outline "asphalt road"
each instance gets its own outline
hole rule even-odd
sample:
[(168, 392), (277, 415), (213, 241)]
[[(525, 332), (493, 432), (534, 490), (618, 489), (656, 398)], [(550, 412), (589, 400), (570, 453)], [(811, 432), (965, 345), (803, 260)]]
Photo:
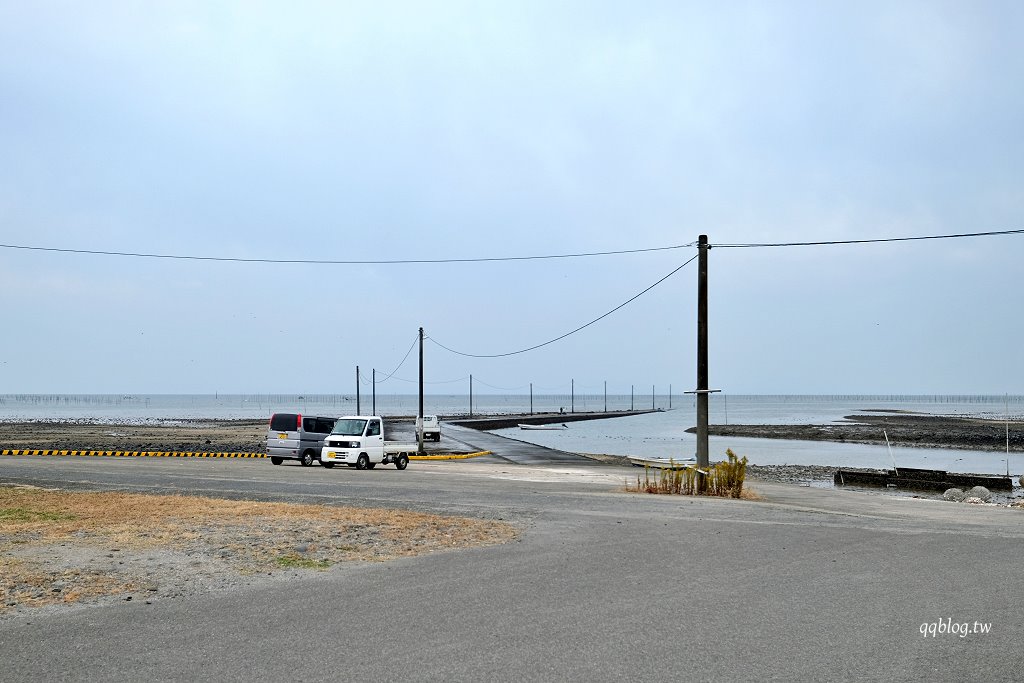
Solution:
[[(1019, 680), (1024, 660), (1020, 647), (1024, 615), (1019, 578), (1024, 562), (1024, 511), (758, 483), (764, 502), (639, 495), (622, 492), (622, 483), (636, 471), (581, 463), (526, 465), (501, 460), (412, 464), (402, 473), (388, 466), (370, 471), (272, 466), (266, 461), (0, 457), (0, 481), (79, 488), (174, 492), (246, 498), (409, 508), (511, 520), (525, 527), (520, 541), (506, 545), (338, 568), (296, 580), (186, 598), (112, 604), (0, 620), (0, 680), (186, 680), (190, 681), (451, 680)], [(920, 627), (940, 623), (992, 624), (990, 633), (923, 635)]]

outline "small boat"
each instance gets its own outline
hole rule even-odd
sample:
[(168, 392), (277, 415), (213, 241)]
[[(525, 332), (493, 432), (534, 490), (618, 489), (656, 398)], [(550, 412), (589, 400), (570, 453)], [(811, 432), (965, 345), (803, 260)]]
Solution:
[(539, 424), (535, 425), (529, 424), (518, 424), (518, 427), (523, 430), (563, 430), (568, 428), (565, 423), (559, 425), (553, 424)]
[(634, 466), (643, 467), (648, 467), (662, 469), (685, 469), (696, 466), (696, 458), (676, 458), (654, 457), (630, 457), (629, 459)]

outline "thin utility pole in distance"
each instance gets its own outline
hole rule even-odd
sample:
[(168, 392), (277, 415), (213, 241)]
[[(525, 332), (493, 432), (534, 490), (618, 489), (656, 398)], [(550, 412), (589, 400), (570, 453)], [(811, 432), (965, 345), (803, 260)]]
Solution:
[(375, 415), (377, 414), (376, 409), (376, 378), (375, 367), (372, 371), (372, 414)]
[(424, 396), (423, 338), (423, 328), (419, 327), (419, 376), (418, 409), (417, 421), (418, 443), (418, 452), (421, 456), (424, 451), (423, 424)]
[(357, 414), (361, 415), (360, 388), (360, 376), (359, 367), (357, 364), (356, 369), (356, 387), (357, 409)]

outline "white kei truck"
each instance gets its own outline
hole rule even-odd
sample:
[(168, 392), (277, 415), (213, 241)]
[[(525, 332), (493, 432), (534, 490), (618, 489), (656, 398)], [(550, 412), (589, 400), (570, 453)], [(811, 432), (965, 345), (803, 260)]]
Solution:
[(331, 433), (326, 436), (320, 456), (320, 464), (327, 466), (343, 463), (361, 470), (372, 469), (378, 464), (394, 464), (398, 470), (403, 470), (408, 466), (409, 456), (417, 453), (418, 445), (384, 441), (383, 419), (379, 416), (344, 416), (338, 418)]

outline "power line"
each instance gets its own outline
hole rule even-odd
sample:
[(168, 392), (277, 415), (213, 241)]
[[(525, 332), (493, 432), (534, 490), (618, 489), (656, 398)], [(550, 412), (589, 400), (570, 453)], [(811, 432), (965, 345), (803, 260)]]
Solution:
[(631, 303), (669, 278), (690, 263), (697, 259), (699, 255), (695, 255), (681, 265), (633, 297), (591, 321), (555, 338), (527, 348), (509, 352), (496, 354), (474, 354), (462, 352), (452, 349), (429, 336), (427, 338), (438, 346), (457, 355), (478, 358), (494, 358), (511, 356), (534, 350), (561, 340), (594, 324)]
[(376, 384), (380, 384), (391, 378), (404, 364), (418, 341), (419, 335), (417, 334), (414, 338), (412, 343), (402, 360), (395, 369), (384, 378), (380, 380), (376, 380)]
[(177, 260), (271, 264), (342, 265), (360, 265), (438, 264), (469, 263), (562, 259), (618, 255), (675, 250), (696, 246), (694, 242), (687, 244), (625, 250), (538, 255), (466, 258), (408, 259), (382, 260), (335, 260), (313, 259), (281, 259), (226, 257), (92, 250), (8, 244), (0, 244), (0, 248), (85, 255), (94, 255)]
[(530, 385), (523, 385), (516, 387), (501, 387), (490, 384), (482, 380), (478, 377), (474, 377), (474, 382), (478, 383), (490, 388), (503, 391), (519, 391), (528, 387)]
[[(468, 375), (456, 379), (436, 381), (424, 381), (424, 384), (432, 385), (445, 384), (449, 384), (468, 381), (469, 377)], [(394, 377), (395, 380), (412, 384), (418, 384), (418, 380), (412, 380), (399, 377)]]
[(889, 238), (803, 242), (759, 243), (715, 244), (709, 245), (709, 247), (720, 248), (749, 248), (772, 247), (819, 246), (879, 243), (909, 241), (933, 240), (974, 237), (1020, 234), (1024, 233), (1024, 229), (939, 235)]

